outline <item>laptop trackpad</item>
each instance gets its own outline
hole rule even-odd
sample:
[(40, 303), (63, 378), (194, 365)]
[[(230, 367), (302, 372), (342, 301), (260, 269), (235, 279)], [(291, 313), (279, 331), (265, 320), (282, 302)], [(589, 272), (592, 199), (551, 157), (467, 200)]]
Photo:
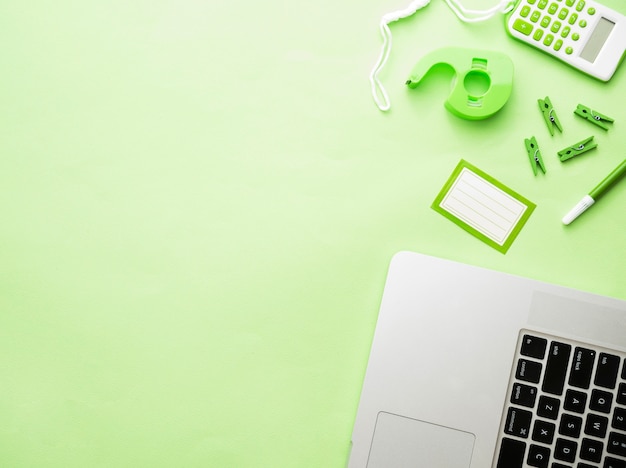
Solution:
[(367, 468), (419, 468), (428, 467), (469, 468), (475, 439), (473, 434), (380, 411), (378, 415), (373, 439), (368, 461)]

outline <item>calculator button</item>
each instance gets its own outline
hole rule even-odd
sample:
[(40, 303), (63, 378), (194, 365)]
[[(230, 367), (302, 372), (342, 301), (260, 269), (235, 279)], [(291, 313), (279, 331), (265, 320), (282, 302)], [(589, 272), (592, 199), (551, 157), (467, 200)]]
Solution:
[(551, 18), (548, 16), (544, 16), (540, 24), (541, 24), (541, 27), (546, 28), (548, 27), (551, 21)]
[(567, 18), (569, 11), (567, 8), (562, 8), (558, 15), (559, 19), (564, 20)]
[(518, 18), (519, 19), (516, 19), (513, 25), (513, 29), (519, 32), (524, 35), (529, 36), (533, 30), (533, 26), (529, 23), (523, 20)]
[(556, 3), (552, 3), (548, 9), (548, 13), (552, 15), (556, 13), (558, 9), (558, 5)]
[(527, 3), (531, 5), (534, 5), (536, 2), (536, 0), (527, 0)]
[(578, 15), (575, 13), (573, 13), (570, 17), (568, 21), (568, 22), (570, 25), (574, 25), (576, 22), (578, 18)]
[(578, 33), (574, 33), (571, 38), (574, 41), (578, 41), (580, 39), (580, 35)]
[(541, 15), (538, 11), (534, 11), (530, 18), (530, 21), (534, 23), (537, 23)]
[(536, 41), (538, 41), (543, 37), (544, 31), (543, 29), (537, 29), (534, 34), (533, 37)]
[(566, 0), (566, 5), (570, 7), (574, 5), (575, 1), (576, 0)]
[(525, 18), (530, 14), (531, 8), (527, 5), (523, 7), (520, 12), (520, 16)]
[(592, 7), (588, 9), (587, 13), (592, 16), (596, 13), (596, 9)]
[(539, 9), (544, 10), (548, 3), (548, 0), (539, 0), (538, 7)]
[(566, 38), (569, 34), (571, 30), (572, 29), (568, 26), (567, 26), (562, 30), (561, 35), (561, 37)]
[(556, 21), (552, 24), (551, 29), (551, 31), (555, 33), (556, 33), (560, 30), (561, 24), (560, 22)]
[(571, 55), (573, 52), (573, 48), (571, 47), (567, 47), (565, 50), (565, 51), (567, 55)]
[(560, 39), (556, 41), (554, 45), (554, 49), (555, 51), (559, 51), (561, 48), (563, 44), (563, 41)]
[(579, 24), (581, 28), (585, 28), (587, 25), (587, 21), (585, 20), (581, 20), (579, 23)]
[(545, 38), (543, 42), (544, 45), (549, 46), (551, 45), (554, 39), (554, 37), (552, 34), (548, 34)]
[(580, 12), (581, 11), (583, 10), (585, 5), (585, 1), (584, 0), (580, 0), (577, 4), (576, 6), (576, 10)]

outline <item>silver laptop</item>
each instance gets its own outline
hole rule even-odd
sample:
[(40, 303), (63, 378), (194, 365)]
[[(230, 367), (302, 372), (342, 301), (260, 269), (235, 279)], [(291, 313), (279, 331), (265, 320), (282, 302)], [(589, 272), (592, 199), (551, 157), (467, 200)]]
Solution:
[(553, 468), (626, 468), (626, 302), (410, 252), (402, 252), (395, 255), (390, 265), (353, 432), (349, 468), (515, 468), (524, 467)]

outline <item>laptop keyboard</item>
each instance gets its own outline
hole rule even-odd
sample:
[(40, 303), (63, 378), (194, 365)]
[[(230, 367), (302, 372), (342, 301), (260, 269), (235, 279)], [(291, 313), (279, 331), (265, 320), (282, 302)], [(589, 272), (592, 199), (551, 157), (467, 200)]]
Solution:
[(530, 331), (523, 330), (518, 341), (507, 401), (504, 409), (494, 467), (499, 468), (626, 468), (626, 353), (611, 350)]

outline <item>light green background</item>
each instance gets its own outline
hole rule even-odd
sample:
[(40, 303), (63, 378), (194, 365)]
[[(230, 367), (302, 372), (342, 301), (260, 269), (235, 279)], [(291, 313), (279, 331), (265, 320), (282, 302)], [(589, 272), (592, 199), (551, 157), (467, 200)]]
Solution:
[[(352, 428), (388, 262), (396, 250), (413, 250), (626, 299), (626, 183), (617, 186), (573, 225), (564, 228), (559, 219), (626, 156), (626, 67), (622, 66), (609, 84), (595, 81), (506, 36), (501, 18), (479, 25), (464, 25), (438, 0), (410, 19), (392, 25), (394, 49), (381, 77), (393, 99), (390, 113), (379, 113), (371, 99), (367, 77), (381, 47), (377, 21), (385, 12), (404, 7), (403, 1), (227, 2), (185, 0), (79, 1), (4, 0), (0, 10), (0, 467), (343, 467), (347, 459)], [(504, 109), (488, 121), (470, 122), (458, 119), (442, 107), (451, 84), (440, 76), (408, 91), (403, 83), (417, 59), (437, 46), (459, 46), (496, 49), (511, 56), (516, 68), (513, 94)], [(506, 256), (498, 253), (429, 208), (430, 204), (462, 157), (536, 203), (537, 208)], [(613, 130), (604, 132), (572, 114), (580, 102), (616, 119)], [(566, 131), (551, 138), (541, 116), (536, 99), (550, 96)], [(555, 152), (593, 134), (599, 149), (562, 165)], [(534, 178), (522, 142), (533, 134), (538, 139), (549, 172)], [(464, 0), (469, 8), (490, 8), (489, 0)], [(606, 4), (626, 13), (621, 0), (606, 0)]]

